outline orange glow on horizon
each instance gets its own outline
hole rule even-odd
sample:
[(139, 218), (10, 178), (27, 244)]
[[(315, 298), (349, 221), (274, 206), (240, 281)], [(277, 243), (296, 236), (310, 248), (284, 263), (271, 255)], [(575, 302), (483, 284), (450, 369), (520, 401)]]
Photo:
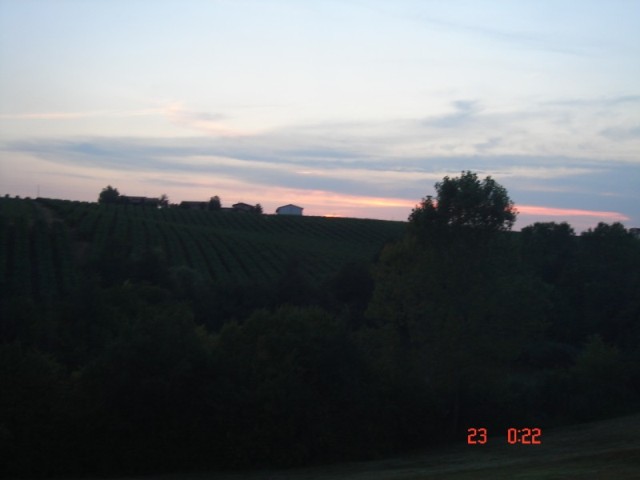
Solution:
[(516, 207), (519, 213), (527, 215), (538, 215), (560, 217), (592, 217), (608, 219), (613, 219), (617, 221), (625, 221), (630, 219), (626, 215), (616, 212), (573, 209), (556, 208), (530, 205), (517, 205)]
[[(216, 194), (221, 198), (224, 207), (239, 202), (261, 204), (266, 214), (274, 213), (277, 207), (288, 204), (294, 204), (303, 208), (305, 216), (346, 217), (407, 221), (411, 211), (420, 202), (413, 199), (379, 196), (372, 190), (373, 195), (343, 194), (325, 190), (308, 190), (253, 183), (229, 176), (210, 177), (204, 175), (198, 176), (188, 173), (176, 173), (169, 178), (165, 172), (140, 172), (132, 176), (130, 171), (113, 171), (106, 168), (84, 167), (62, 164), (55, 164), (30, 154), (14, 153), (12, 159), (20, 167), (7, 172), (1, 183), (5, 185), (3, 192), (11, 195), (32, 196), (39, 194), (45, 197), (87, 201), (96, 201), (100, 190), (108, 184), (118, 188), (121, 194), (131, 195), (158, 196), (166, 192), (172, 204), (182, 201), (207, 201)], [(515, 204), (520, 215), (516, 224), (516, 228), (537, 222), (566, 221), (578, 230), (593, 227), (599, 222), (630, 222), (632, 217), (620, 212)], [(32, 171), (42, 170), (42, 175), (33, 176)]]

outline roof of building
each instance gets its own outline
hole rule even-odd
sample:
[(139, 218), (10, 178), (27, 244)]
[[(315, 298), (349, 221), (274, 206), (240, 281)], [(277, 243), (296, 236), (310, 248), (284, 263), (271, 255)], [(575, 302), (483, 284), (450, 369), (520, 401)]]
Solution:
[(127, 201), (132, 202), (141, 202), (150, 203), (159, 202), (159, 199), (155, 197), (135, 196), (125, 195), (121, 195), (120, 198)]
[(284, 205), (277, 208), (276, 211), (283, 208), (290, 207), (299, 208), (297, 209), (303, 210), (303, 207), (298, 206), (293, 204), (286, 204), (288, 205)]

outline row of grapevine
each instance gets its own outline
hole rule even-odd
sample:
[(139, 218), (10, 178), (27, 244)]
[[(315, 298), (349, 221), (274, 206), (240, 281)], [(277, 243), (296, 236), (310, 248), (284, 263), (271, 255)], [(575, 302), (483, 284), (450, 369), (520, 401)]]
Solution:
[(145, 222), (138, 218), (128, 216), (131, 235), (132, 250), (131, 252), (133, 256), (140, 256), (145, 250), (151, 246), (150, 239), (147, 238), (145, 226), (144, 227)]
[(15, 296), (37, 296), (41, 298), (50, 298), (58, 292), (58, 285), (50, 229), (43, 220), (35, 221), (30, 227), (28, 218), (21, 217), (15, 218), (10, 222), (5, 217), (0, 217), (0, 240), (2, 247), (0, 257), (0, 284), (4, 285), (2, 294), (9, 294)]
[(187, 228), (179, 228), (172, 226), (178, 237), (187, 258), (190, 267), (201, 274), (206, 278), (209, 278), (215, 275), (210, 270), (207, 262), (196, 242)]
[(126, 209), (128, 215), (150, 220), (161, 221), (192, 227), (198, 226), (211, 227), (217, 230), (249, 232), (254, 235), (262, 235), (266, 234), (309, 237), (346, 242), (355, 242), (376, 243), (401, 235), (403, 228), (402, 223), (375, 220), (309, 217), (280, 216), (266, 215), (255, 215), (232, 212), (217, 212), (184, 210), (179, 208), (159, 209), (153, 209), (130, 206), (117, 206), (116, 208)]
[(207, 236), (201, 235), (196, 235), (192, 232), (190, 232), (193, 240), (207, 264), (209, 271), (211, 280), (223, 283), (236, 279), (233, 275), (233, 270), (229, 268), (220, 254), (219, 250), (215, 248), (211, 248), (207, 241)]
[(221, 266), (224, 266), (226, 273), (224, 276), (228, 276), (237, 281), (242, 281), (243, 279), (250, 278), (250, 273), (240, 256), (234, 254), (228, 243), (225, 240), (223, 236), (212, 233), (207, 235), (203, 236), (203, 241), (205, 247), (219, 258)]
[(34, 292), (41, 298), (49, 299), (55, 296), (58, 292), (57, 285), (51, 241), (49, 229), (44, 221), (39, 220), (34, 223), (31, 234), (31, 257), (33, 260), (31, 264), (32, 270), (32, 275)]
[(32, 295), (31, 264), (29, 252), (29, 235), (27, 218), (23, 217), (17, 217), (14, 220), (9, 248), (9, 273), (11, 280), (11, 292), (15, 295)]
[(169, 228), (164, 224), (161, 229), (159, 224), (153, 222), (147, 223), (149, 237), (157, 239), (163, 239), (166, 253), (171, 264), (176, 265), (188, 265), (188, 261), (185, 254), (179, 238), (175, 229)]
[[(186, 264), (203, 275), (217, 281), (224, 281), (233, 279), (238, 281), (255, 280), (265, 281), (273, 278), (273, 266), (268, 264), (263, 267), (262, 254), (257, 252), (260, 248), (248, 244), (245, 240), (236, 238), (231, 242), (225, 241), (223, 236), (217, 235), (215, 230), (211, 228), (202, 228), (207, 224), (202, 221), (206, 217), (195, 217), (193, 213), (208, 213), (169, 209), (162, 211), (157, 211), (161, 216), (163, 223), (146, 222), (164, 233), (167, 253), (172, 264)], [(153, 217), (147, 213), (146, 219)]]
[(0, 216), (0, 288), (2, 291), (6, 291), (7, 285), (8, 280), (9, 280), (7, 272), (7, 263), (9, 258), (8, 251), (9, 238), (7, 221), (4, 216)]
[(96, 223), (94, 233), (91, 239), (91, 250), (90, 257), (92, 261), (96, 261), (102, 258), (106, 249), (111, 249), (118, 248), (118, 246), (113, 245), (111, 235), (116, 218), (115, 217), (115, 212), (106, 210)]
[(20, 296), (33, 296), (44, 300), (50, 299), (59, 294), (69, 292), (74, 284), (74, 270), (70, 239), (67, 230), (60, 221), (51, 222), (50, 217), (46, 210), (48, 206), (40, 201), (4, 198), (0, 199), (0, 283), (3, 295)]
[[(194, 269), (204, 276), (217, 281), (272, 281), (284, 272), (288, 256), (282, 253), (282, 249), (267, 246), (271, 243), (260, 242), (255, 233), (245, 237), (253, 237), (253, 240), (236, 236), (229, 240), (227, 235), (221, 235), (206, 222), (209, 212), (194, 212), (173, 209), (157, 210), (130, 207), (116, 206), (112, 208), (103, 209), (103, 217), (99, 221), (91, 238), (93, 245), (93, 257), (99, 256), (108, 245), (114, 245), (118, 248), (132, 248), (131, 252), (138, 253), (152, 244), (152, 238), (157, 238), (157, 242), (166, 253), (170, 264), (177, 265), (184, 264)], [(319, 261), (303, 262), (316, 276), (319, 264), (323, 266), (320, 271), (326, 271), (327, 264), (320, 256)], [(222, 214), (234, 219), (239, 219), (235, 225), (244, 223), (243, 218), (248, 219), (250, 215)], [(202, 213), (200, 220), (193, 213)]]
[(264, 262), (265, 257), (262, 247), (251, 243), (242, 238), (238, 238), (235, 244), (237, 248), (234, 250), (239, 260), (243, 262), (249, 274), (249, 279), (253, 281), (268, 281), (272, 279), (268, 271), (265, 267)]
[(0, 199), (0, 216), (7, 218), (16, 218), (33, 219), (35, 212), (33, 201), (29, 199), (12, 198), (5, 196)]
[(55, 269), (57, 273), (57, 283), (59, 292), (64, 294), (70, 293), (76, 282), (76, 272), (74, 266), (74, 261), (71, 244), (71, 239), (67, 228), (60, 222), (54, 222), (51, 226), (51, 238), (53, 245), (54, 252)]
[(96, 211), (86, 211), (84, 215), (77, 217), (77, 223), (69, 225), (71, 226), (75, 226), (76, 236), (79, 241), (91, 241), (94, 235), (101, 217), (102, 216), (100, 211), (94, 210)]
[[(127, 205), (100, 205), (93, 203), (40, 199), (37, 204), (32, 201), (10, 199), (1, 203), (1, 211), (15, 213), (0, 216), (0, 245), (8, 246), (0, 255), (0, 282), (9, 275), (9, 268), (29, 272), (12, 279), (13, 288), (50, 295), (69, 291), (74, 281), (74, 256), (82, 261), (87, 259), (82, 252), (88, 250), (88, 260), (101, 261), (106, 267), (111, 259), (116, 262), (142, 257), (147, 250), (160, 248), (170, 266), (186, 265), (215, 282), (273, 282), (283, 275), (292, 261), (296, 261), (299, 270), (310, 278), (320, 281), (335, 272), (347, 261), (369, 261), (386, 240), (399, 235), (403, 226), (398, 222), (387, 222), (371, 220), (259, 215), (230, 212), (193, 211), (173, 208), (158, 209)], [(40, 219), (50, 209), (51, 215), (45, 215), (52, 224), (47, 227)], [(19, 252), (25, 244), (31, 253)]]

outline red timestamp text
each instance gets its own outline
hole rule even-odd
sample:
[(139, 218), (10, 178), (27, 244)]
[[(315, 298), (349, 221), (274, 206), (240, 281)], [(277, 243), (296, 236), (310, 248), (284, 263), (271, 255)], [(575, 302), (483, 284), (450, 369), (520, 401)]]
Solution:
[(468, 434), (467, 441), (469, 445), (478, 444), (482, 445), (487, 443), (487, 428), (468, 428)]
[[(542, 429), (537, 427), (524, 427), (522, 428), (508, 428), (506, 434), (507, 443), (511, 445), (541, 445)], [(470, 427), (467, 431), (467, 443), (470, 445), (483, 445), (488, 443), (488, 432), (487, 428), (481, 427)]]

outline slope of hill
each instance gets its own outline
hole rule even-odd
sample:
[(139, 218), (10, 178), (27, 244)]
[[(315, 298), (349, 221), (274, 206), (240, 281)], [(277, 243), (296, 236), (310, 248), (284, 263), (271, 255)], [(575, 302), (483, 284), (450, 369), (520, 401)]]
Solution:
[(300, 480), (304, 479), (323, 480), (333, 479), (338, 480), (449, 480), (574, 479), (607, 479), (628, 480), (640, 478), (640, 437), (636, 434), (640, 429), (640, 414), (607, 420), (559, 428), (545, 432), (542, 445), (508, 445), (504, 437), (491, 437), (486, 445), (468, 446), (461, 438), (460, 445), (440, 448), (434, 450), (380, 460), (363, 462), (353, 462), (313, 468), (265, 471), (250, 471), (230, 473), (214, 473), (186, 474), (140, 477), (149, 480), (229, 480), (241, 478), (251, 480), (268, 478), (272, 480)]
[[(352, 219), (296, 218), (173, 209), (147, 209), (42, 199), (3, 199), (0, 207), (0, 476), (23, 478), (209, 471), (224, 468), (251, 470), (234, 478), (630, 478), (638, 471), (637, 416), (612, 424), (553, 432), (548, 428), (640, 412), (639, 326), (640, 244), (620, 224), (602, 225), (578, 238), (563, 224), (538, 225), (519, 234), (482, 236), (456, 229), (404, 237), (371, 262), (386, 240), (400, 235), (406, 224)], [(379, 462), (342, 464), (317, 469), (258, 472), (252, 469), (296, 467), (375, 458), (447, 444), (453, 440), (459, 445)], [(543, 445), (507, 445), (504, 426), (543, 427)], [(466, 446), (467, 426), (486, 426), (494, 436), (487, 445)]]
[(229, 212), (192, 211), (175, 208), (158, 209), (138, 206), (112, 205), (49, 199), (18, 199), (0, 198), (0, 241), (3, 246), (3, 253), (0, 259), (0, 283), (15, 294), (35, 294), (45, 296), (68, 290), (74, 279), (74, 265), (96, 262), (120, 263), (143, 258), (151, 253), (172, 266), (184, 265), (198, 272), (206, 279), (219, 283), (254, 284), (274, 281), (293, 265), (312, 281), (319, 282), (348, 262), (370, 262), (386, 241), (400, 237), (404, 230), (404, 222), (359, 219), (257, 215)]

